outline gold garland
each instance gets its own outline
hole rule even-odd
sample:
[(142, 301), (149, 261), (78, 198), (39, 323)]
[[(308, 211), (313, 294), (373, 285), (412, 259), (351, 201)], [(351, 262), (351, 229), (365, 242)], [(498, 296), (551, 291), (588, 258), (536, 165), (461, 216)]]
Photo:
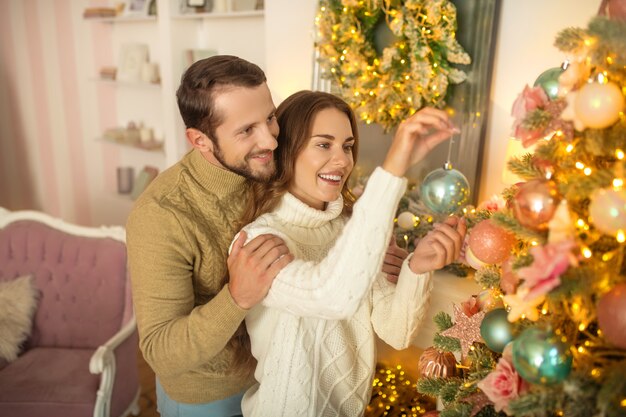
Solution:
[[(449, 84), (457, 84), (466, 80), (466, 73), (450, 64), (470, 64), (470, 57), (456, 40), (455, 33), (457, 27), (455, 6), (449, 0), (321, 0), (316, 20), (318, 39), (316, 43), (323, 77), (335, 79), (345, 100), (354, 108), (359, 118), (366, 123), (378, 123), (387, 131), (424, 106), (444, 107)], [(374, 44), (375, 33), (385, 22), (395, 37), (395, 41), (384, 49), (380, 57)]]

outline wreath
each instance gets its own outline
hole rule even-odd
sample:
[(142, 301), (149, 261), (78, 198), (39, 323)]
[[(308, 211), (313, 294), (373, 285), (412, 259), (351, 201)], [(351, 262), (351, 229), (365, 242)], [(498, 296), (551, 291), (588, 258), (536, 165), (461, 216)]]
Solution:
[[(449, 84), (457, 84), (466, 80), (466, 73), (450, 64), (470, 64), (470, 57), (454, 37), (457, 26), (455, 6), (449, 0), (321, 0), (316, 20), (318, 35), (316, 45), (322, 78), (335, 80), (342, 96), (350, 104), (361, 120), (367, 123), (378, 123), (387, 131), (398, 125), (401, 121), (425, 106), (444, 107)], [(394, 40), (382, 50), (377, 49), (376, 38), (382, 29), (391, 33)]]

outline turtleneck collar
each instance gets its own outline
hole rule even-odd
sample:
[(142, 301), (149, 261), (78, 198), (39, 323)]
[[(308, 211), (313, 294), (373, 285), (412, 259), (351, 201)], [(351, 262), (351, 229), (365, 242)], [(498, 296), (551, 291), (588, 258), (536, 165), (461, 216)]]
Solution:
[(343, 210), (343, 199), (341, 196), (336, 200), (328, 203), (325, 210), (318, 210), (309, 206), (290, 193), (286, 193), (279, 204), (274, 213), (286, 222), (292, 225), (309, 228), (315, 228), (323, 225), (340, 216)]
[(194, 149), (188, 153), (189, 163), (189, 169), (195, 180), (204, 188), (210, 191), (219, 197), (223, 197), (232, 193), (241, 191), (247, 182), (246, 178), (229, 170), (217, 166), (206, 160), (198, 150)]

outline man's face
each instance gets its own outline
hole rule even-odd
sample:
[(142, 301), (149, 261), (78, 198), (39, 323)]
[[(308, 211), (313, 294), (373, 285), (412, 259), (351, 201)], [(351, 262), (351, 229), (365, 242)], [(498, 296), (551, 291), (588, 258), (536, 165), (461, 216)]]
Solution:
[(276, 110), (268, 86), (264, 83), (259, 86), (251, 88), (245, 87), (233, 87), (218, 93), (215, 99), (215, 105), (218, 112), (222, 115), (223, 121), (214, 132), (216, 136), (213, 154), (218, 163), (222, 166), (247, 178), (259, 181), (267, 181), (275, 173), (275, 165), (273, 152), (276, 148), (279, 129), (275, 114)]

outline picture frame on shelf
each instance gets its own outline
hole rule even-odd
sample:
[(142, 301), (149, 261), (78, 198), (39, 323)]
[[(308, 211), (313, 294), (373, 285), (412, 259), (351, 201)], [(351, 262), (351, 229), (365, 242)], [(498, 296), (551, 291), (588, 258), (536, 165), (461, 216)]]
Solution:
[(142, 71), (144, 64), (149, 62), (149, 52), (148, 45), (140, 43), (127, 43), (121, 45), (119, 63), (116, 76), (118, 81), (131, 82), (141, 82)]
[(149, 9), (151, 1), (149, 0), (126, 0), (125, 4), (124, 13), (125, 18), (130, 16), (134, 17), (145, 16), (147, 17), (149, 13)]

